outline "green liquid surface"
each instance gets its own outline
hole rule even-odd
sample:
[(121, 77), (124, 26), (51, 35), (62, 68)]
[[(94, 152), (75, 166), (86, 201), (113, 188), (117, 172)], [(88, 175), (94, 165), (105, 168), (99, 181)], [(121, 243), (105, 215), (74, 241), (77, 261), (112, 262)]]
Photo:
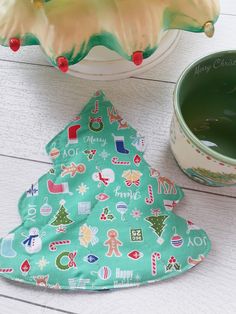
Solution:
[(219, 153), (231, 158), (236, 159), (236, 83), (215, 82), (215, 81), (206, 84), (199, 89), (195, 90), (194, 89), (186, 96), (181, 105), (181, 109), (184, 120), (196, 137), (206, 146)]

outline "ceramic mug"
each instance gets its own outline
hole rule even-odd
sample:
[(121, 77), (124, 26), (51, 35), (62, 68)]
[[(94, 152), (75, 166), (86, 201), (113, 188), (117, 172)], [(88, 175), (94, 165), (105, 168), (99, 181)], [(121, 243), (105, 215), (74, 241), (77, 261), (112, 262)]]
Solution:
[(224, 51), (209, 55), (191, 64), (182, 74), (176, 86), (174, 94), (174, 116), (172, 120), (171, 127), (170, 138), (171, 148), (175, 158), (181, 169), (192, 179), (200, 183), (211, 186), (225, 186), (236, 185), (236, 51)]

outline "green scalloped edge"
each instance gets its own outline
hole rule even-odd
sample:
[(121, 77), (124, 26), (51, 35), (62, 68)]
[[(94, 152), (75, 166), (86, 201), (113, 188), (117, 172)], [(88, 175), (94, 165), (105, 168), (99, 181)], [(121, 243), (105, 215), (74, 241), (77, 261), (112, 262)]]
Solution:
[[(177, 26), (173, 28), (174, 27), (171, 27), (172, 22), (170, 21), (173, 21), (176, 14), (176, 12), (173, 12), (167, 9), (164, 12), (164, 16), (163, 20), (164, 20), (163, 30), (177, 29), (196, 33), (200, 33), (204, 32), (204, 24), (202, 27), (198, 27), (190, 26), (191, 25), (186, 23), (177, 27)], [(219, 15), (217, 15), (212, 21), (208, 21), (211, 22), (214, 24), (216, 23), (219, 17)], [(186, 17), (185, 15), (182, 16)], [(208, 22), (207, 20), (206, 22)]]
[[(132, 57), (125, 53), (115, 36), (113, 34), (106, 32), (101, 33), (93, 35), (87, 43), (83, 42), (79, 51), (76, 55), (74, 55), (75, 47), (72, 48), (69, 52), (65, 52), (60, 55), (65, 57), (68, 59), (69, 65), (73, 65), (79, 62), (84, 59), (93, 47), (98, 46), (104, 46), (107, 48), (116, 52), (128, 61), (132, 61)], [(19, 34), (14, 37), (21, 38), (22, 42), (22, 46), (27, 46), (40, 45), (42, 49), (43, 49), (37, 37), (32, 34), (25, 34), (22, 38)], [(155, 52), (158, 47), (158, 45), (152, 48), (148, 46), (143, 53), (144, 59), (149, 57)], [(51, 57), (47, 54), (46, 54), (48, 58), (54, 66), (58, 66), (56, 60), (58, 56)], [(2, 46), (9, 47), (8, 42), (4, 39), (0, 38), (0, 43)]]
[[(88, 42), (83, 42), (80, 49), (76, 55), (74, 55), (75, 47), (73, 47), (70, 51), (62, 53), (60, 56), (64, 56), (68, 59), (69, 65), (73, 65), (79, 62), (84, 59), (93, 47), (98, 46), (104, 46), (109, 49), (116, 52), (125, 59), (132, 62), (132, 54), (131, 56), (125, 53), (117, 38), (112, 34), (108, 32), (104, 32), (100, 34), (95, 34), (91, 36)], [(204, 32), (204, 27), (194, 27), (186, 23), (174, 28), (171, 27), (171, 21), (173, 21), (176, 13), (166, 9), (164, 13), (164, 17), (163, 19), (165, 22), (163, 26), (163, 30), (166, 31), (172, 29), (179, 29), (183, 30), (197, 33)], [(17, 38), (21, 38), (22, 42), (22, 46), (40, 45), (43, 50), (44, 50), (41, 45), (40, 42), (36, 36), (30, 33), (23, 36), (18, 35), (14, 36)], [(157, 50), (158, 46), (158, 45), (152, 47), (148, 46), (143, 52), (144, 59), (149, 57)], [(55, 66), (57, 66), (57, 56), (52, 52), (50, 57), (46, 52), (49, 61)], [(0, 43), (2, 46), (9, 47), (7, 39), (0, 38)], [(217, 15), (213, 21), (214, 25), (218, 19)], [(43, 0), (47, 2), (51, 0)]]

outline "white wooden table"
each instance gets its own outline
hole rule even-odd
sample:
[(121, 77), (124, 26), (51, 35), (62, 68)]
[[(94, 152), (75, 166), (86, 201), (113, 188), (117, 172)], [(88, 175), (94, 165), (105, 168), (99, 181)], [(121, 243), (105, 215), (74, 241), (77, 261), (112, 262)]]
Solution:
[[(236, 188), (208, 188), (191, 181), (179, 170), (171, 154), (168, 142), (170, 120), (172, 113), (172, 95), (175, 84), (182, 70), (195, 59), (210, 52), (222, 49), (236, 49), (236, 0), (222, 0), (222, 14), (217, 25), (215, 37), (210, 41), (201, 34), (184, 33), (175, 51), (160, 65), (148, 72), (130, 79), (116, 82), (89, 82), (62, 75), (49, 65), (38, 48), (25, 48), (17, 55), (10, 54), (8, 49), (0, 48), (0, 225), (0, 237), (2, 237), (20, 223), (17, 207), (18, 198), (27, 187), (50, 168), (49, 158), (44, 152), (44, 146), (82, 107), (95, 90), (102, 89), (133, 126), (146, 136), (149, 144), (146, 155), (147, 161), (175, 180), (183, 187), (186, 197), (177, 210), (178, 214), (192, 220), (207, 231), (212, 241), (212, 250), (206, 261), (194, 269), (175, 279), (139, 288), (102, 293), (71, 293), (42, 290), (0, 279), (0, 314), (43, 313), (47, 314), (62, 313), (106, 314), (131, 313), (181, 313), (236, 313)], [(143, 116), (144, 106), (146, 111)]]

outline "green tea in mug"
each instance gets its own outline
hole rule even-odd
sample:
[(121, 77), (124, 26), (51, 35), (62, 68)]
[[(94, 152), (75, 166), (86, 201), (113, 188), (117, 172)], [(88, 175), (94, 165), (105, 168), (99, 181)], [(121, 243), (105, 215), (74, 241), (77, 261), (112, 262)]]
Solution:
[(181, 112), (186, 123), (195, 136), (206, 146), (219, 153), (231, 158), (236, 159), (236, 59), (218, 58), (212, 62), (203, 64), (196, 67), (189, 76), (185, 84), (186, 89), (181, 96)]

